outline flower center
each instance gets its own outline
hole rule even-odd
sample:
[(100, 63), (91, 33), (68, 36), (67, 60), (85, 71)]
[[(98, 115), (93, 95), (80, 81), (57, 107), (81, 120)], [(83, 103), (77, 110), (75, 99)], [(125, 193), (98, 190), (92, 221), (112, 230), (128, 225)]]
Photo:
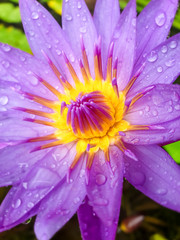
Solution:
[(115, 122), (114, 115), (115, 111), (110, 101), (99, 91), (95, 91), (84, 95), (83, 96), (81, 92), (75, 101), (71, 101), (71, 104), (68, 105), (67, 122), (67, 123), (72, 129), (75, 135), (79, 138), (86, 138), (101, 137), (105, 135), (109, 129), (114, 123)]

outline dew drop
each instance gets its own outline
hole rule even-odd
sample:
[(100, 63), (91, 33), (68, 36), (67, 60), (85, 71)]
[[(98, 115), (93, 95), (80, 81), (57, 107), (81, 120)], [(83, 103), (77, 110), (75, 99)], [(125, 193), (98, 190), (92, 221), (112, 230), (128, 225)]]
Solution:
[(166, 14), (163, 12), (159, 13), (155, 18), (155, 23), (160, 27), (161, 27), (165, 24), (166, 18)]
[(133, 180), (133, 183), (136, 185), (143, 185), (145, 182), (146, 178), (144, 174), (145, 173), (137, 172), (133, 172), (131, 176)]
[(15, 209), (20, 207), (21, 203), (21, 199), (17, 199), (15, 203), (12, 204), (12, 207), (15, 208)]
[(23, 182), (22, 184), (25, 189), (27, 189), (27, 182)]
[(176, 105), (175, 106), (174, 108), (177, 110), (180, 110), (180, 104)]
[(38, 20), (39, 16), (37, 12), (32, 12), (32, 16), (31, 14), (32, 19), (36, 20), (37, 18)]
[(165, 46), (162, 46), (161, 51), (162, 53), (166, 53), (168, 49), (167, 46), (163, 45)]
[(80, 202), (80, 198), (78, 197), (77, 196), (74, 200), (75, 205), (76, 204)]
[(168, 109), (168, 111), (170, 114), (173, 110), (173, 107), (171, 105)]
[(30, 31), (28, 32), (31, 37), (32, 37), (36, 34), (32, 31)]
[(78, 1), (77, 8), (80, 9), (81, 9), (82, 5), (81, 7), (81, 3), (82, 2)]
[(98, 198), (94, 200), (93, 203), (94, 204), (100, 206), (107, 206), (109, 202), (108, 201), (107, 199), (102, 198)]
[(27, 204), (28, 208), (33, 208), (34, 207), (34, 203), (30, 202)]
[(158, 114), (157, 110), (155, 110), (152, 112), (153, 116), (157, 116)]
[(158, 57), (156, 52), (154, 51), (153, 51), (148, 55), (147, 60), (150, 62), (155, 62), (156, 61)]
[(160, 73), (164, 70), (163, 69), (160, 65), (158, 68), (157, 66), (157, 72)]
[(82, 33), (86, 33), (87, 29), (86, 30), (86, 26), (82, 27), (80, 27), (79, 31)]
[(71, 21), (73, 19), (72, 16), (67, 14), (65, 17), (67, 21)]
[(170, 59), (169, 61), (165, 62), (165, 64), (167, 67), (171, 67), (174, 66), (175, 62), (175, 59)]
[(7, 96), (3, 96), (1, 97), (0, 98), (0, 104), (4, 106), (8, 103), (8, 97)]
[(2, 49), (6, 52), (9, 52), (11, 49), (12, 48), (8, 45), (4, 45), (6, 44), (2, 45)]
[(135, 28), (136, 24), (136, 18), (133, 18), (132, 20), (132, 24)]
[(177, 41), (171, 41), (170, 44), (170, 48), (173, 49), (177, 47)]
[(165, 195), (167, 193), (167, 189), (161, 188), (163, 189), (160, 189), (156, 190), (156, 193), (160, 195)]
[(2, 61), (2, 65), (6, 68), (8, 68), (10, 65), (11, 64), (7, 61)]
[(96, 177), (96, 184), (99, 185), (104, 185), (107, 179), (106, 176), (105, 176), (102, 174), (97, 174)]

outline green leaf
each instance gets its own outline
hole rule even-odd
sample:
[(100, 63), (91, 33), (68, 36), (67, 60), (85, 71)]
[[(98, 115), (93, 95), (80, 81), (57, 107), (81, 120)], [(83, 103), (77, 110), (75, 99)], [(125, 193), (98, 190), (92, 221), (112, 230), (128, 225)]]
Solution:
[(21, 22), (20, 11), (19, 12), (19, 7), (15, 7), (12, 3), (0, 3), (0, 19), (4, 21), (4, 22), (13, 23), (17, 23)]
[(55, 11), (57, 13), (61, 15), (62, 15), (62, 4), (63, 0), (49, 0), (47, 3), (49, 7)]
[(148, 240), (167, 240), (164, 236), (158, 233), (154, 234), (150, 237), (150, 239)]
[(25, 34), (22, 31), (11, 26), (7, 28), (2, 24), (0, 26), (0, 42), (6, 43), (10, 45), (20, 49), (27, 52), (31, 52), (30, 48), (27, 41)]
[(180, 141), (176, 142), (169, 144), (165, 146), (162, 147), (171, 155), (171, 156), (179, 165), (180, 163)]

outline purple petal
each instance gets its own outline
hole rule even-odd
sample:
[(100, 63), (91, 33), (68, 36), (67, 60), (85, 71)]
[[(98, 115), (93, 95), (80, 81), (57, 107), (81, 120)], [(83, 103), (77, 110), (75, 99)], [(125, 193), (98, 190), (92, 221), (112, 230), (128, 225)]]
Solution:
[(2, 215), (3, 219), (3, 227), (7, 227), (20, 219), (27, 213), (37, 206), (44, 197), (51, 192), (54, 187), (62, 180), (67, 173), (69, 167), (74, 159), (76, 153), (74, 147), (66, 145), (64, 146), (60, 146), (47, 154), (42, 160), (36, 163), (30, 171), (28, 171), (26, 175), (18, 186), (9, 205), (8, 210), (8, 214)]
[(177, 34), (158, 46), (158, 47), (152, 50), (148, 55), (144, 56), (145, 66), (145, 67), (141, 75), (138, 77), (129, 93), (131, 95), (135, 94), (140, 89), (149, 85), (153, 84), (162, 83), (167, 84), (171, 83), (176, 80), (180, 73), (180, 61), (179, 57), (180, 53), (180, 34)]
[(51, 99), (56, 99), (53, 94), (38, 81), (33, 74), (34, 73), (42, 78), (54, 86), (58, 86), (58, 88), (61, 88), (59, 81), (52, 70), (48, 64), (37, 58), (33, 56), (18, 49), (16, 49), (8, 45), (0, 43), (0, 60), (3, 64), (0, 67), (0, 80), (18, 83), (16, 87), (18, 90), (22, 90), (39, 95), (43, 97), (46, 96)]
[[(94, 21), (97, 31), (98, 35), (102, 36), (101, 37), (101, 42), (102, 60), (103, 72), (104, 72), (106, 68), (105, 67), (107, 63), (108, 51), (110, 44), (111, 39), (116, 26), (119, 20), (120, 16), (120, 12), (119, 1), (117, 0), (97, 0), (94, 12)], [(105, 25), (106, 22), (106, 27)]]
[(36, 162), (40, 160), (47, 154), (48, 150), (44, 150), (31, 153), (30, 152), (40, 143), (25, 143), (27, 144), (23, 144), (12, 146), (8, 146), (1, 150), (0, 151), (0, 186), (6, 186), (16, 184), (20, 182), (23, 178), (25, 174), (29, 171)]
[(18, 113), (17, 111), (17, 116), (16, 118), (11, 116), (11, 118), (7, 117), (6, 119), (0, 119), (0, 130), (1, 134), (0, 135), (0, 142), (3, 143), (1, 142), (7, 143), (7, 144), (11, 142), (11, 144), (16, 144), (22, 141), (28, 140), (29, 138), (33, 138), (51, 134), (54, 132), (54, 129), (50, 127), (45, 126), (38, 124), (33, 123), (20, 120), (18, 117)]
[(44, 199), (41, 204), (38, 215), (36, 219), (35, 228), (35, 232), (38, 239), (48, 240), (74, 215), (77, 210), (84, 199), (86, 194), (85, 181), (85, 175), (80, 174), (85, 171), (85, 164), (80, 161), (76, 167), (72, 171), (70, 175), (70, 180), (69, 184), (66, 179), (65, 179), (53, 190), (51, 194)]
[(178, 0), (170, 1), (172, 0), (163, 0), (159, 1), (155, 0), (152, 0), (144, 9), (139, 15), (137, 19), (137, 33), (138, 31), (137, 38), (137, 56), (136, 54), (137, 63), (140, 63), (142, 61), (143, 55), (149, 52), (154, 48), (161, 43), (166, 40), (167, 35), (168, 36), (177, 8), (178, 4)]
[(65, 32), (71, 45), (73, 50), (78, 58), (78, 59), (82, 59), (82, 50), (80, 40), (81, 36), (82, 36), (87, 54), (88, 57), (91, 74), (94, 75), (94, 45), (97, 39), (97, 35), (93, 20), (91, 15), (84, 1), (84, 0), (72, 0), (68, 1), (63, 1), (63, 10), (62, 19), (63, 29)]
[(114, 240), (116, 232), (115, 233), (115, 229), (104, 224), (100, 219), (95, 213), (93, 210), (92, 206), (89, 205), (89, 200), (86, 196), (85, 201), (78, 210), (78, 217), (81, 233), (83, 240), (106, 240), (106, 239), (110, 240)]
[(180, 168), (168, 154), (168, 153), (158, 146), (154, 145), (146, 146), (130, 146), (129, 144), (129, 149), (134, 152), (138, 159), (138, 161), (133, 161), (125, 156), (125, 176), (128, 181), (136, 188), (149, 197), (160, 204), (166, 207), (179, 212), (180, 210), (180, 201), (179, 203), (180, 195)]
[(134, 63), (135, 52), (136, 32), (136, 4), (135, 0), (131, 0), (126, 7), (120, 17), (120, 19), (115, 29), (115, 31), (112, 40), (114, 43), (114, 57), (113, 55), (114, 60), (114, 62), (117, 57), (118, 59), (118, 69), (117, 73), (118, 79), (118, 86), (120, 90), (124, 88), (128, 82), (130, 78), (132, 70)]
[[(30, 210), (29, 212), (25, 213), (24, 213), (23, 217), (19, 219), (15, 222), (14, 222), (7, 226), (3, 226), (4, 215), (8, 214), (8, 210), (10, 206), (12, 203), (13, 196), (15, 193), (17, 189), (17, 187), (12, 187), (6, 196), (4, 200), (1, 204), (0, 209), (0, 232), (2, 232), (12, 228), (19, 224), (20, 224), (26, 221), (32, 217), (37, 214), (39, 206), (40, 205), (38, 205)], [(13, 207), (17, 207), (20, 203), (18, 199), (14, 204), (13, 202)]]
[(179, 85), (157, 84), (159, 85), (155, 85), (153, 89), (147, 93), (137, 101), (135, 102), (126, 115), (125, 118), (130, 124), (134, 124), (143, 125), (160, 124), (180, 117), (180, 85)]
[(123, 178), (123, 164), (122, 153), (119, 149), (115, 147), (111, 147), (109, 151), (110, 157), (110, 163), (106, 162), (103, 152), (98, 152), (95, 157), (94, 161), (89, 174), (89, 182), (87, 186), (87, 195), (89, 199), (89, 203), (92, 207), (94, 212), (96, 213), (100, 220), (103, 224), (111, 229), (111, 238), (108, 236), (103, 239), (114, 239), (112, 236), (115, 236), (117, 226), (119, 217), (120, 206), (122, 190)]
[(177, 119), (164, 123), (160, 125), (151, 126), (151, 129), (142, 131), (130, 131), (126, 132), (126, 135), (122, 137), (123, 141), (124, 141), (131, 144), (138, 145), (160, 144), (162, 145), (174, 142), (180, 140), (180, 118), (177, 118)]
[(68, 43), (60, 26), (45, 8), (41, 4), (34, 0), (20, 0), (19, 3), (21, 14), (23, 24), (26, 35), (32, 51), (34, 55), (38, 58), (45, 60), (42, 50), (43, 50), (63, 74), (68, 77), (68, 80), (71, 79), (71, 76), (64, 60), (63, 56), (62, 51), (64, 51), (68, 57), (70, 59), (78, 74), (80, 70), (74, 55)]

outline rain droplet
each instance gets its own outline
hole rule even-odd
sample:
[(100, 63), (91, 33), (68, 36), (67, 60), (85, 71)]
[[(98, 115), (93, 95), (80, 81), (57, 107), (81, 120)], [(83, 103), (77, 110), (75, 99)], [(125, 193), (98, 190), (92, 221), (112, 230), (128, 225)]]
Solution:
[(152, 112), (153, 116), (157, 116), (158, 114), (157, 110), (155, 110)]
[(174, 108), (177, 110), (180, 110), (180, 104), (176, 105), (175, 106)]
[(108, 201), (107, 199), (102, 198), (98, 198), (96, 199), (92, 202), (96, 205), (103, 206), (107, 206), (109, 202)]
[(136, 18), (133, 18), (132, 20), (132, 24), (135, 28), (136, 24)]
[(155, 18), (155, 21), (158, 26), (161, 27), (165, 24), (166, 18), (166, 14), (163, 12), (159, 13)]
[(2, 65), (6, 68), (8, 68), (10, 65), (11, 64), (7, 61), (2, 61)]
[(79, 29), (81, 33), (86, 33), (87, 29), (86, 30), (86, 26), (84, 26)]
[(71, 21), (73, 19), (72, 16), (67, 14), (65, 17), (67, 21)]
[(170, 48), (173, 49), (177, 47), (177, 41), (171, 41), (170, 44)]
[(81, 7), (81, 2), (79, 0), (77, 5), (78, 9), (81, 9), (82, 5)]
[(170, 59), (169, 61), (165, 62), (165, 65), (168, 67), (172, 67), (175, 63), (175, 59)]
[(34, 203), (30, 202), (26, 205), (30, 208), (33, 208), (34, 207)]
[(96, 177), (96, 181), (97, 185), (104, 185), (107, 179), (106, 176), (105, 176), (102, 174), (97, 174)]
[(32, 31), (29, 31), (29, 35), (32, 37), (36, 34)]
[(79, 201), (80, 203), (80, 198), (78, 197), (77, 196), (74, 200), (74, 202), (76, 205)]
[(171, 113), (173, 111), (173, 107), (170, 106), (168, 109), (168, 112)]
[(39, 16), (37, 12), (32, 12), (32, 16), (31, 14), (32, 19), (36, 20), (37, 18), (38, 20)]
[(162, 189), (164, 188), (156, 190), (156, 193), (160, 195), (165, 195), (167, 193), (167, 189)]
[(163, 53), (166, 53), (168, 49), (167, 46), (164, 45), (161, 49), (162, 54)]
[(9, 52), (11, 49), (12, 48), (8, 45), (3, 44), (2, 47), (2, 48), (5, 52)]
[(157, 68), (157, 72), (161, 73), (163, 70), (164, 69), (160, 66), (158, 67)]
[(5, 105), (8, 103), (8, 97), (7, 96), (4, 96), (0, 97), (0, 104), (4, 106)]
[(158, 57), (156, 52), (154, 51), (153, 51), (148, 55), (147, 60), (150, 62), (155, 62), (156, 61)]
[(27, 189), (27, 182), (23, 182), (22, 184), (25, 189)]
[(143, 185), (145, 182), (146, 178), (144, 174), (145, 173), (137, 172), (133, 172), (131, 176), (135, 185)]
[(21, 203), (21, 199), (17, 199), (15, 203), (12, 204), (12, 207), (16, 209), (16, 208), (20, 207)]

